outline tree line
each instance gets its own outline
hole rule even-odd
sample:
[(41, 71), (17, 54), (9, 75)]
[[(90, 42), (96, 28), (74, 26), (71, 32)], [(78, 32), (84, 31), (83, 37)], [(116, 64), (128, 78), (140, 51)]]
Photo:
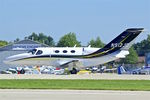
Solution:
[[(28, 39), (42, 43), (47, 45), (51, 47), (72, 47), (76, 45), (77, 47), (81, 47), (81, 42), (77, 40), (76, 34), (72, 32), (71, 32), (67, 34), (66, 34), (60, 38), (58, 42), (56, 43), (52, 37), (50, 36), (48, 36), (43, 33), (41, 33), (37, 34), (33, 32), (31, 35), (25, 37), (24, 39)], [(101, 40), (100, 37), (95, 38), (97, 39), (91, 39), (90, 42), (86, 43), (89, 44), (86, 46), (91, 45), (91, 47), (96, 47), (101, 48), (105, 45), (104, 44)], [(20, 40), (19, 38), (15, 38), (17, 39), (13, 41), (16, 42), (20, 41)]]
[[(42, 43), (47, 45), (51, 47), (72, 47), (76, 45), (77, 47), (81, 47), (81, 42), (77, 40), (76, 34), (72, 32), (71, 32), (67, 34), (66, 34), (59, 39), (58, 43), (55, 43), (54, 39), (50, 36), (48, 36), (43, 33), (41, 33), (37, 34), (33, 32), (31, 35), (25, 37), (24, 39), (28, 39)], [(150, 52), (150, 34), (149, 36), (148, 34), (147, 39), (142, 40), (142, 41), (135, 44), (129, 49), (130, 54), (124, 59), (119, 62), (127, 63), (131, 63), (133, 64), (137, 62), (138, 58), (138, 56), (143, 56), (147, 53)], [(95, 47), (100, 48), (104, 47), (105, 44), (101, 41), (100, 37), (95, 38), (97, 39), (92, 39), (86, 44), (88, 45), (86, 46), (91, 45), (91, 47)], [(11, 42), (5, 41), (0, 40), (0, 47), (3, 46), (7, 45)], [(19, 38), (15, 38), (17, 39), (12, 42), (17, 42), (21, 40)]]

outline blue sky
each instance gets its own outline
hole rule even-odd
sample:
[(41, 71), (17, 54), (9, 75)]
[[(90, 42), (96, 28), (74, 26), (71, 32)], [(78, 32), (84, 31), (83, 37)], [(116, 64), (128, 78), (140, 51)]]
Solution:
[[(127, 28), (134, 27), (143, 27), (150, 31), (150, 0), (0, 0), (0, 40), (12, 41), (17, 38), (23, 39), (24, 37), (29, 35), (33, 32), (39, 33), (43, 32), (44, 34), (52, 36), (56, 43), (60, 37), (67, 33), (71, 32), (75, 32), (79, 41), (81, 41), (83, 45), (86, 45), (88, 41), (99, 36), (103, 42), (107, 43)], [(145, 32), (138, 37), (137, 42), (147, 37), (148, 32)]]

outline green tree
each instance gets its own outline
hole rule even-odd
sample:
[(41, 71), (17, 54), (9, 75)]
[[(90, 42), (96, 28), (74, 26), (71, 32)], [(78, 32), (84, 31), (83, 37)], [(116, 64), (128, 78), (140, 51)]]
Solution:
[(148, 34), (147, 39), (142, 40), (142, 41), (135, 44), (134, 43), (134, 48), (138, 54), (139, 56), (143, 56), (147, 53), (150, 52), (150, 34), (149, 36)]
[(80, 42), (77, 40), (76, 35), (75, 33), (71, 33), (71, 32), (67, 34), (60, 38), (60, 39), (57, 45), (59, 47), (73, 47), (75, 44), (77, 47), (81, 46)]
[(42, 43), (46, 44), (50, 46), (54, 46), (55, 44), (53, 38), (51, 36), (47, 36), (43, 34), (45, 33), (41, 33), (37, 34), (33, 32), (32, 34), (27, 37), (25, 37), (25, 39), (29, 39), (40, 42), (41, 43)]
[(100, 37), (97, 37), (96, 40), (92, 39), (88, 44), (89, 45), (91, 45), (91, 47), (96, 47), (100, 48), (104, 47), (104, 43), (101, 41)]
[(41, 43), (45, 43), (46, 39), (47, 41), (47, 36), (42, 33), (39, 33), (38, 37), (38, 41)]
[(49, 44), (51, 46), (55, 46), (55, 44), (53, 38), (50, 36), (49, 35), (45, 41), (45, 44)]
[(5, 41), (0, 40), (0, 47), (3, 46), (7, 45), (8, 43), (9, 42)]
[(24, 37), (31, 40), (38, 41), (38, 37), (39, 38), (37, 34), (33, 32), (32, 34), (27, 37)]
[(123, 59), (122, 58), (121, 63), (130, 64), (136, 64), (138, 61), (138, 56), (136, 52), (132, 46), (129, 50), (129, 55), (125, 56), (127, 57)]
[(93, 39), (92, 38), (88, 44), (89, 45), (91, 45), (91, 47), (96, 47), (95, 44), (95, 40)]

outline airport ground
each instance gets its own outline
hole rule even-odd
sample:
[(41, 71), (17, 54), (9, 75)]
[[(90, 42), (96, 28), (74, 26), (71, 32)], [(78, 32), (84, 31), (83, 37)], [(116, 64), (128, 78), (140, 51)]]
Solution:
[(150, 92), (148, 91), (117, 91), (99, 90), (31, 90), (13, 89), (0, 89), (0, 99), (3, 100), (121, 100), (148, 100), (149, 97), (150, 99)]
[(121, 75), (108, 73), (104, 73), (100, 74), (101, 73), (97, 73), (93, 74), (89, 74), (75, 75), (57, 75), (41, 74), (0, 74), (0, 79), (89, 79), (104, 80), (150, 80), (150, 75), (137, 75), (123, 74)]
[[(58, 89), (60, 90), (54, 89), (55, 90), (49, 89), (0, 89), (0, 100), (84, 100), (82, 99), (91, 100), (111, 100), (109, 99), (116, 100), (121, 100), (119, 99), (126, 100), (147, 100), (149, 97), (150, 99), (150, 92), (148, 91), (134, 91), (110, 90), (68, 90), (64, 89), (66, 90)], [(40, 74), (42, 75), (36, 74), (31, 75), (19, 74), (0, 74), (0, 79), (1, 81), (6, 80), (20, 80), (28, 79), (35, 80), (40, 79), (41, 81), (46, 79), (51, 80), (51, 79), (58, 80), (69, 80), (71, 79), (76, 80), (80, 80), (84, 79), (89, 80), (120, 80), (118, 81), (127, 80), (138, 80), (141, 82), (143, 82), (145, 80), (150, 80), (150, 75), (127, 75), (109, 74), (104, 74), (106, 73), (101, 74), (97, 73), (98, 74), (92, 74), (74, 75), (58, 75)], [(149, 87), (149, 84), (144, 85), (144, 84), (141, 85), (144, 86), (148, 85)]]

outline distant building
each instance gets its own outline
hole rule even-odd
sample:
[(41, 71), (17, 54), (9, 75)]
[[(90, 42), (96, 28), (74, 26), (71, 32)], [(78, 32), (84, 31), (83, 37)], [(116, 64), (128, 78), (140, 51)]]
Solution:
[(139, 56), (138, 59), (138, 63), (144, 64), (145, 62), (145, 56)]
[(150, 53), (147, 53), (145, 58), (146, 66), (150, 66)]
[(34, 48), (43, 47), (48, 47), (48, 45), (42, 44), (41, 43), (30, 40), (24, 40), (17, 42), (13, 44), (10, 44), (6, 46), (0, 47), (0, 70), (4, 70), (8, 68), (9, 67), (15, 67), (17, 66), (7, 65), (4, 63), (3, 62), (5, 59), (6, 58), (13, 55), (17, 54), (24, 53)]

